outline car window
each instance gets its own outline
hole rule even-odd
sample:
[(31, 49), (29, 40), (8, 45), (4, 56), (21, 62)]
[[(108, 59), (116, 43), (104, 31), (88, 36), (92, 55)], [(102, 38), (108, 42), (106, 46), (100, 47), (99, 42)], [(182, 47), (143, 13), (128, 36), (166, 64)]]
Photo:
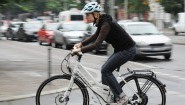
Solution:
[(83, 15), (71, 15), (71, 20), (74, 21), (82, 21), (83, 19)]
[(43, 26), (42, 25), (41, 23), (33, 23), (29, 22), (31, 23), (25, 23), (24, 25), (25, 29), (39, 29)]
[(150, 24), (130, 24), (132, 25), (128, 25), (126, 29), (131, 35), (153, 35), (160, 34), (156, 27), (154, 25)]
[(56, 30), (58, 26), (58, 24), (47, 24), (46, 27), (47, 30)]
[(71, 24), (63, 24), (63, 30), (66, 31), (85, 31), (87, 28), (87, 24), (83, 23), (75, 23)]

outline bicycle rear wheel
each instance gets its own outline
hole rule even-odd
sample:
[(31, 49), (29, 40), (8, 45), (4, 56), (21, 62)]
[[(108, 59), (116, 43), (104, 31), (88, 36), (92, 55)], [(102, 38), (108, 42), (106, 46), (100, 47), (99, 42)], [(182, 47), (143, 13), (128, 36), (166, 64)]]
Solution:
[[(79, 80), (75, 79), (74, 82), (72, 89), (72, 90), (66, 90), (69, 84), (71, 77), (71, 75), (57, 75), (59, 76), (54, 76), (44, 81), (40, 86), (37, 91), (36, 96), (36, 105), (75, 105), (89, 105), (89, 95), (87, 89)], [(68, 91), (70, 95), (63, 100), (65, 101), (61, 101), (62, 97), (63, 99), (64, 93), (67, 91)]]
[[(165, 95), (166, 90), (164, 89), (164, 85), (162, 84), (157, 80), (151, 76), (143, 75), (138, 74), (140, 75), (135, 74), (137, 75), (132, 75), (128, 77), (125, 79), (132, 88), (137, 92), (140, 97), (142, 101), (141, 103), (135, 104), (133, 105), (165, 105), (166, 103), (166, 93)], [(129, 99), (134, 100), (138, 99), (137, 98), (135, 94), (130, 90), (128, 86), (127, 87), (123, 81), (120, 84), (121, 88), (122, 86), (123, 92), (125, 92), (126, 93), (129, 98)]]

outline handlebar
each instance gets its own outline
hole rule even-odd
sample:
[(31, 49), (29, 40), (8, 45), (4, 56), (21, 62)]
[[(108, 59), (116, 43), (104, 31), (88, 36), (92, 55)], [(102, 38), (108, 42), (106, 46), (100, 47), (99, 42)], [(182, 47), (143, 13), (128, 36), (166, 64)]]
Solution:
[[(84, 53), (80, 52), (76, 54), (75, 54), (78, 58), (77, 57), (78, 62), (80, 62), (83, 54)], [(70, 52), (71, 56), (73, 56), (75, 55), (71, 52), (73, 51)]]
[[(68, 53), (65, 58), (62, 60), (62, 62), (61, 62), (61, 70), (64, 74), (70, 74), (72, 70), (71, 70), (71, 67), (70, 67), (70, 57), (75, 56), (76, 55), (77, 56), (77, 59), (76, 60), (79, 62), (81, 61), (82, 55), (84, 54), (80, 53), (74, 55), (74, 54), (72, 54), (72, 52)], [(64, 69), (65, 67), (67, 67), (67, 69)], [(66, 62), (64, 63), (64, 62)], [(64, 67), (64, 68), (63, 67)], [(67, 71), (66, 70), (67, 70)]]

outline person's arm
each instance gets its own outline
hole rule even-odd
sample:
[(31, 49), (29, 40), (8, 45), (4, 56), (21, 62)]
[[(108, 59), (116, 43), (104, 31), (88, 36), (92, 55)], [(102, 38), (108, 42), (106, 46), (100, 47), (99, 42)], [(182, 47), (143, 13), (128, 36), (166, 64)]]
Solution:
[(91, 36), (81, 42), (74, 45), (73, 48), (81, 48), (81, 47), (86, 45), (96, 40), (96, 39), (98, 35), (97, 33), (98, 33), (97, 29), (96, 32)]
[(98, 34), (98, 30), (96, 30), (96, 32), (91, 36), (81, 42), (82, 46), (88, 45), (90, 43), (96, 40), (98, 36), (97, 32)]
[[(104, 22), (100, 30), (99, 35), (98, 34), (96, 40), (93, 44), (85, 46), (82, 46), (81, 50), (83, 54), (84, 53), (90, 51), (94, 49), (100, 45), (102, 44), (102, 43), (105, 39), (110, 29), (110, 27), (109, 23), (105, 22), (105, 24)], [(86, 41), (88, 42), (90, 40), (92, 40), (90, 39), (88, 40)]]

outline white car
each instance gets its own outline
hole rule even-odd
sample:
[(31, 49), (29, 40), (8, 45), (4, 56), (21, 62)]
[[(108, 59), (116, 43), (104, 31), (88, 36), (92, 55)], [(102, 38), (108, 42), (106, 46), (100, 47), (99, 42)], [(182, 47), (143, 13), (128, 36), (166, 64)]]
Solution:
[(133, 39), (136, 43), (137, 48), (139, 57), (140, 56), (153, 56), (160, 55), (164, 56), (165, 59), (170, 59), (172, 50), (172, 44), (171, 39), (170, 39), (166, 36), (160, 33), (157, 29), (152, 23), (146, 22), (118, 22), (118, 24), (120, 24)]
[(178, 33), (185, 33), (185, 13), (178, 13), (178, 22), (173, 25), (173, 29), (175, 33), (175, 35), (178, 35)]

